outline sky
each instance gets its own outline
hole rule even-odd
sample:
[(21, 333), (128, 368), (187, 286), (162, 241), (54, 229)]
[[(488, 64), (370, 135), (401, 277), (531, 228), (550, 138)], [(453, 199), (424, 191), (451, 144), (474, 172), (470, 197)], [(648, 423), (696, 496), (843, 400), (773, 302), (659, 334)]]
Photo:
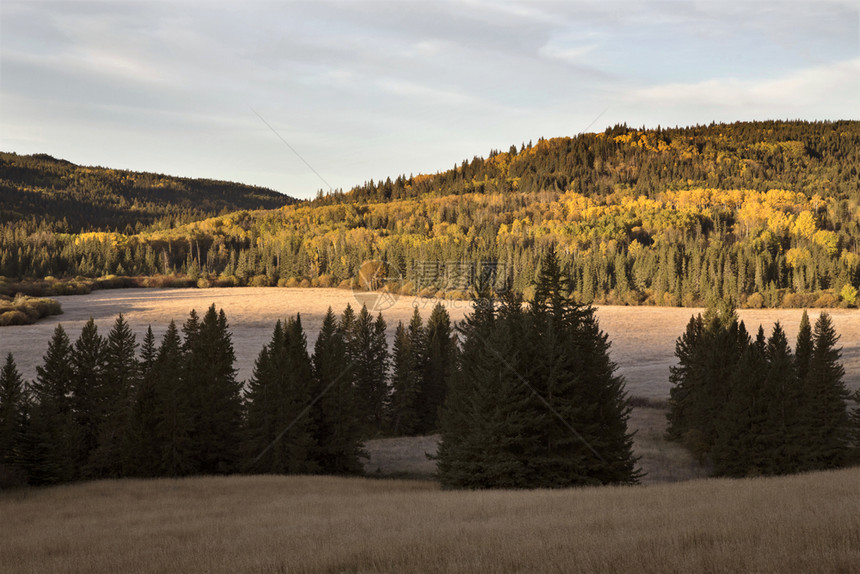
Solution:
[(470, 158), (544, 137), (572, 136), (618, 124), (652, 127), (767, 119), (860, 120), (860, 0), (687, 1), (614, 0), (553, 2), (449, 1), (232, 2), (193, 0), (156, 1), (0, 0), (0, 150), (22, 154), (45, 153), (80, 164), (234, 181), (267, 187), (300, 198), (402, 174), (436, 173)]

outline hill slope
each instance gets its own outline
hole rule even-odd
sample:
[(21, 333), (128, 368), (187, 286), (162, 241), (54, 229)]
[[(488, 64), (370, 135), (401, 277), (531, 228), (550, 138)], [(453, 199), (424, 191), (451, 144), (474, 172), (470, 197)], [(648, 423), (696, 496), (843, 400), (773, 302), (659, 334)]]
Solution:
[(410, 292), (463, 294), (480, 275), (493, 274), (498, 289), (508, 277), (516, 289), (528, 291), (543, 251), (555, 244), (571, 280), (571, 288), (582, 300), (623, 304), (698, 305), (718, 296), (749, 306), (851, 305), (860, 301), (860, 121), (833, 122), (758, 122), (637, 131), (621, 125), (601, 133), (548, 140), (471, 160), (442, 173), (367, 183), (352, 190), (273, 210), (237, 212), (190, 223), (174, 229), (150, 229), (137, 234), (61, 238), (29, 235), (8, 243), (11, 255), (0, 263), (0, 275), (180, 274), (231, 284), (326, 286), (354, 282), (369, 260), (382, 260), (386, 265), (374, 266), (397, 288)]
[(25, 221), (37, 226), (46, 226), (53, 231), (77, 232), (88, 231), (120, 231), (131, 232), (159, 223), (164, 226), (189, 222), (225, 212), (246, 209), (271, 209), (296, 201), (273, 190), (213, 180), (181, 178), (157, 174), (81, 166), (43, 154), (28, 156), (0, 152), (0, 223)]
[(440, 492), (434, 483), (384, 480), (269, 476), (110, 481), (0, 493), (0, 552), (4, 557), (4, 572), (130, 572), (174, 571), (191, 572), (586, 572), (849, 572), (860, 562), (860, 468), (767, 479), (693, 481), (671, 485), (531, 491)]

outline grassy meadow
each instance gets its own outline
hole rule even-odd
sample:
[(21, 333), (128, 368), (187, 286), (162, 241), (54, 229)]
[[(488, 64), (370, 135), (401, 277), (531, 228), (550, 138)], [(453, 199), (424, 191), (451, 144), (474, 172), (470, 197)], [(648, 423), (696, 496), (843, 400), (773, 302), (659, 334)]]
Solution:
[(851, 572), (860, 564), (860, 468), (767, 479), (691, 481), (670, 485), (527, 491), (440, 491), (433, 482), (324, 477), (237, 476), (176, 479), (107, 481), (0, 493), (0, 554), (6, 574), (54, 572), (106, 573), (165, 572), (205, 573), (218, 572), (662, 572)]

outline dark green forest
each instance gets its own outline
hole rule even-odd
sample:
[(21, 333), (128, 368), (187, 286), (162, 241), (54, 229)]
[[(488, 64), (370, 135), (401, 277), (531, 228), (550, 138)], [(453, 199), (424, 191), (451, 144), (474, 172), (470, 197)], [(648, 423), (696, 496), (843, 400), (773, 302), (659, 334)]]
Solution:
[(269, 189), (220, 181), (173, 177), (159, 174), (83, 166), (42, 154), (28, 156), (0, 152), (0, 224), (23, 228), (31, 232), (37, 231), (72, 234), (99, 231), (132, 234), (145, 229), (169, 228), (216, 215), (244, 209), (272, 209), (293, 203), (294, 199)]
[(164, 221), (130, 230), (122, 218), (94, 233), (61, 232), (55, 216), (5, 223), (0, 234), (0, 274), (12, 280), (46, 277), (160, 276), (198, 285), (365, 286), (362, 275), (369, 265), (381, 280), (370, 283), (407, 293), (464, 296), (488, 268), (531, 300), (540, 258), (553, 247), (576, 299), (582, 302), (692, 306), (723, 298), (743, 307), (856, 306), (860, 272), (860, 122), (771, 122), (722, 124), (668, 129), (636, 129), (621, 124), (601, 132), (520, 144), (457, 164), (445, 172), (367, 182), (346, 192), (339, 190), (277, 209), (233, 212), (172, 226)]

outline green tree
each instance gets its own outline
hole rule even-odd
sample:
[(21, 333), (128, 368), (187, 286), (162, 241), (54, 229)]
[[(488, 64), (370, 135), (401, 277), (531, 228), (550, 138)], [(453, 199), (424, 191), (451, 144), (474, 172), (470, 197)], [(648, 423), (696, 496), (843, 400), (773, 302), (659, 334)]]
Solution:
[(544, 257), (533, 303), (525, 312), (520, 295), (509, 290), (498, 305), (484, 293), (475, 300), (475, 310), (461, 326), (462, 344), (459, 367), (443, 411), (440, 448), (437, 456), (440, 478), (445, 487), (483, 488), (488, 487), (526, 488), (636, 482), (639, 476), (632, 453), (632, 435), (626, 430), (630, 411), (622, 379), (614, 374), (615, 366), (608, 357), (608, 337), (600, 331), (593, 308), (576, 304), (566, 292), (554, 251)]
[(312, 422), (309, 412), (313, 382), (310, 359), (307, 354), (306, 341), (299, 315), (287, 321), (286, 327), (279, 320), (275, 326), (271, 342), (260, 351), (246, 395), (248, 439), (248, 453), (251, 461), (250, 470), (283, 474), (314, 472), (317, 468), (310, 456), (314, 446)]
[(822, 312), (815, 324), (812, 337), (813, 344), (809, 362), (809, 367), (804, 386), (802, 415), (806, 427), (805, 431), (809, 441), (804, 458), (804, 466), (808, 469), (823, 469), (840, 467), (846, 463), (847, 450), (850, 440), (850, 422), (847, 404), (849, 393), (843, 381), (844, 369), (840, 361), (841, 348), (836, 348), (839, 338), (836, 333), (829, 315)]
[(426, 338), (423, 347), (424, 357), (419, 356), (415, 357), (424, 367), (421, 379), (420, 395), (418, 400), (420, 419), (419, 433), (428, 434), (437, 431), (439, 415), (447, 393), (448, 382), (453, 372), (456, 358), (456, 340), (452, 328), (449, 315), (441, 303), (437, 303), (432, 311), (425, 330)]
[(160, 462), (157, 468), (160, 474), (168, 476), (182, 476), (192, 473), (195, 469), (195, 453), (191, 435), (193, 430), (194, 400), (191, 388), (186, 378), (186, 355), (183, 351), (183, 342), (174, 321), (171, 321), (162, 339), (155, 361), (152, 374), (155, 397), (155, 415), (156, 421), (155, 436)]
[(124, 475), (139, 476), (149, 477), (159, 475), (161, 467), (161, 449), (157, 437), (158, 417), (158, 396), (156, 388), (156, 368), (158, 353), (154, 335), (150, 325), (142, 342), (139, 363), (139, 379), (131, 401), (131, 411), (127, 434), (127, 449), (125, 457)]
[(348, 306), (341, 320), (341, 325), (348, 328), (347, 344), (348, 356), (353, 367), (351, 371), (353, 378), (352, 382), (355, 392), (360, 415), (367, 435), (376, 434), (384, 428), (388, 397), (387, 377), (388, 373), (388, 351), (385, 333), (386, 325), (380, 312), (375, 321), (365, 305), (352, 320), (347, 312), (351, 310)]
[(98, 444), (91, 456), (90, 467), (94, 476), (113, 478), (121, 477), (128, 466), (128, 459), (131, 454), (131, 419), (134, 397), (139, 381), (140, 368), (136, 358), (136, 338), (125, 318), (120, 313), (108, 335), (104, 352), (105, 358), (100, 400), (103, 411), (100, 422)]
[(190, 436), (196, 460), (194, 466), (195, 472), (206, 474), (231, 472), (237, 468), (241, 457), (242, 413), (241, 383), (236, 380), (235, 355), (226, 317), (222, 309), (219, 313), (212, 304), (198, 326), (195, 315), (191, 315), (184, 328), (186, 355), (185, 379), (191, 401), (192, 426)]
[(328, 474), (360, 474), (363, 470), (360, 458), (368, 456), (362, 447), (363, 426), (357, 406), (351, 373), (353, 367), (348, 358), (345, 332), (339, 327), (333, 311), (329, 308), (324, 318), (319, 335), (315, 343), (312, 360), (314, 383), (313, 395), (316, 400), (310, 411), (314, 436), (312, 458), (318, 466), (320, 472)]
[(32, 445), (28, 473), (31, 484), (40, 485), (61, 483), (73, 480), (76, 471), (75, 462), (75, 452), (79, 428), (74, 424), (71, 398), (73, 373), (71, 360), (72, 350), (71, 342), (62, 326), (58, 324), (54, 331), (41, 365), (36, 367), (37, 377), (32, 385), (33, 405), (31, 421)]
[[(399, 321), (395, 334), (392, 357), (392, 394), (390, 404), (390, 418), (392, 430), (396, 435), (413, 435), (418, 434), (420, 426), (419, 406), (423, 368), (427, 354), (420, 352), (424, 342), (424, 331), (421, 318), (416, 306), (408, 329)], [(420, 338), (415, 340), (414, 335)]]
[[(3, 475), (8, 477), (14, 473), (20, 474), (22, 483), (24, 481), (26, 464), (25, 439), (28, 423), (28, 397), (27, 390), (15, 363), (13, 355), (9, 353), (3, 366), (0, 370), (0, 467)], [(4, 478), (0, 476), (0, 483)]]
[(73, 419), (78, 429), (78, 440), (74, 455), (77, 478), (90, 478), (94, 475), (89, 465), (91, 456), (99, 444), (99, 435), (103, 424), (107, 417), (107, 405), (103, 386), (106, 366), (106, 342), (98, 333), (94, 320), (90, 318), (83, 328), (71, 351), (71, 362), (73, 371), (71, 393)]

